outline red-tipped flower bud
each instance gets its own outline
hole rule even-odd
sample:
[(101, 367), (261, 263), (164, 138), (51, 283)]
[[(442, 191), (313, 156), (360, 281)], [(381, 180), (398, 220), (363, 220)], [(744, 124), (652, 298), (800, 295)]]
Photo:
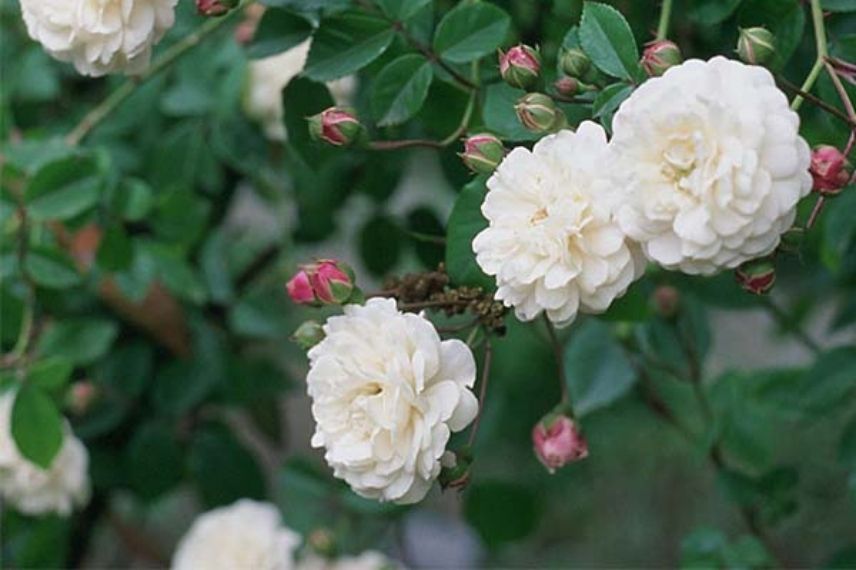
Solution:
[(533, 428), (532, 435), (534, 452), (539, 460), (547, 469), (551, 473), (567, 464), (588, 457), (588, 448), (587, 443), (574, 420), (561, 411), (554, 411), (547, 415)]
[(541, 62), (539, 53), (536, 49), (526, 45), (520, 44), (510, 49), (506, 52), (499, 51), (499, 61), (500, 73), (504, 81), (515, 88), (528, 89), (536, 83), (541, 71)]
[(591, 61), (587, 54), (580, 49), (576, 48), (571, 48), (567, 49), (562, 49), (559, 58), (559, 65), (561, 70), (567, 75), (573, 78), (582, 78), (587, 74), (591, 67)]
[(561, 95), (567, 97), (571, 97), (577, 94), (580, 90), (581, 84), (575, 77), (564, 76), (557, 79), (554, 83), (554, 90)]
[(669, 319), (673, 318), (677, 314), (680, 304), (680, 293), (675, 287), (668, 285), (662, 285), (657, 287), (654, 291), (652, 300), (654, 308), (659, 315), (664, 318)]
[(647, 74), (652, 77), (660, 76), (664, 74), (668, 69), (681, 63), (683, 59), (680, 49), (674, 42), (667, 40), (658, 40), (646, 44), (640, 63)]
[(322, 325), (312, 319), (301, 324), (293, 334), (291, 340), (293, 341), (304, 350), (309, 350), (324, 339), (325, 335)]
[(239, 0), (196, 0), (196, 5), (197, 11), (201, 16), (212, 17), (223, 16), (239, 5)]
[(100, 392), (97, 386), (92, 382), (88, 380), (81, 380), (72, 385), (66, 395), (66, 403), (71, 412), (76, 415), (83, 415), (89, 410), (94, 402), (98, 399)]
[(768, 293), (773, 287), (776, 279), (775, 264), (771, 258), (767, 257), (749, 261), (743, 264), (735, 270), (735, 277), (740, 286), (746, 291), (752, 294), (761, 295)]
[(737, 48), (737, 52), (741, 60), (752, 65), (763, 65), (771, 61), (775, 54), (776, 46), (775, 38), (774, 34), (765, 28), (761, 27), (741, 28), (740, 30)]
[(464, 142), (464, 152), (459, 155), (467, 167), (475, 173), (488, 174), (492, 173), (502, 160), (506, 153), (506, 150), (501, 140), (492, 134), (486, 133), (480, 133), (468, 137)]
[(348, 146), (357, 140), (362, 133), (363, 127), (355, 115), (346, 109), (331, 107), (316, 115), (308, 118), (310, 133), (314, 140), (320, 140), (334, 146)]
[(557, 130), (565, 125), (565, 116), (556, 105), (552, 98), (544, 94), (538, 93), (529, 93), (518, 100), (515, 109), (518, 118), (525, 128), (535, 133), (541, 134)]
[(341, 262), (333, 260), (320, 260), (315, 263), (301, 266), (300, 270), (286, 285), (289, 296), (297, 304), (343, 304), (350, 300), (356, 290), (354, 283), (354, 274), (350, 267)]
[(851, 176), (851, 166), (842, 152), (833, 146), (822, 145), (815, 148), (812, 152), (810, 170), (813, 180), (813, 190), (824, 195), (837, 195), (848, 183)]

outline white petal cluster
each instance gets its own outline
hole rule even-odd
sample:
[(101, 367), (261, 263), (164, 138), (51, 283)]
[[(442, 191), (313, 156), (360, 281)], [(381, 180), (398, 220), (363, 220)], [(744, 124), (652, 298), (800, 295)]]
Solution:
[(799, 118), (766, 69), (719, 57), (707, 61), (691, 60), (668, 70), (662, 77), (646, 81), (621, 107), (615, 118), (612, 148), (617, 169), (615, 184), (623, 189), (624, 198), (616, 216), (625, 233), (639, 242), (646, 256), (662, 266), (692, 274), (710, 274), (772, 252), (780, 242), (780, 235), (793, 225), (797, 202), (811, 190), (809, 145), (798, 135)]
[(513, 307), (519, 319), (532, 320), (544, 310), (550, 320), (561, 325), (570, 323), (579, 312), (598, 313), (606, 310), (614, 299), (624, 294), (640, 271), (633, 250), (613, 217), (611, 204), (616, 194), (608, 175), (608, 148), (604, 130), (593, 122), (583, 122), (576, 133), (567, 129), (546, 137), (537, 143), (532, 151), (520, 146), (510, 152), (487, 183), (489, 190), (481, 210), (490, 225), (472, 241), (477, 262), (485, 273), (496, 277), (497, 287), (496, 298)]
[(0, 395), (0, 499), (22, 513), (35, 516), (49, 514), (68, 516), (76, 506), (82, 506), (89, 500), (90, 486), (88, 475), (88, 454), (86, 448), (71, 432), (66, 424), (64, 442), (49, 469), (45, 470), (26, 459), (21, 455), (13, 439), (11, 431), (11, 417), (16, 393), (10, 390)]
[(73, 63), (79, 73), (90, 76), (101, 76), (109, 73), (122, 71), (128, 74), (137, 74), (143, 71), (149, 64), (153, 47), (174, 24), (174, 10), (177, 0), (20, 0), (23, 16), (29, 35), (44, 46), (46, 51), (59, 60)]
[(200, 515), (178, 545), (172, 561), (172, 570), (291, 570), (295, 568), (294, 553), (301, 541), (300, 536), (282, 524), (280, 513), (274, 505), (250, 500), (241, 500), (231, 505), (215, 509)]
[[(269, 57), (252, 61), (249, 65), (247, 83), (244, 98), (244, 111), (248, 116), (262, 125), (268, 138), (275, 141), (283, 141), (287, 138), (283, 122), (284, 112), (282, 101), (282, 91), (289, 82), (302, 72), (310, 47), (310, 39), (290, 49)], [(328, 87), (337, 104), (346, 104), (355, 90), (356, 81), (354, 77), (350, 76), (328, 83)]]
[(317, 424), (311, 445), (326, 448), (325, 459), (333, 467), (335, 476), (345, 480), (357, 493), (365, 497), (404, 504), (419, 501), (425, 496), (441, 469), (439, 462), (451, 434), (465, 428), (477, 415), (478, 402), (470, 390), (475, 380), (476, 368), (472, 353), (466, 344), (458, 340), (442, 341), (432, 323), (420, 315), (400, 313), (393, 299), (369, 299), (365, 306), (351, 305), (345, 307), (344, 315), (331, 317), (324, 326), (326, 338), (309, 352), (310, 370), (307, 379), (308, 393), (312, 400), (312, 412)]

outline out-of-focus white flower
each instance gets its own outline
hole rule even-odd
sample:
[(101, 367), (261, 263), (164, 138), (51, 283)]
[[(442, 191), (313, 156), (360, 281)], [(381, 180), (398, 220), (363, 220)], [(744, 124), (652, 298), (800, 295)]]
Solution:
[(75, 507), (86, 503), (91, 495), (88, 474), (88, 454), (86, 448), (71, 432), (69, 426), (65, 426), (65, 437), (59, 452), (47, 471), (23, 457), (15, 444), (11, 431), (11, 417), (16, 393), (12, 391), (8, 391), (0, 395), (0, 497), (18, 511), (30, 515), (56, 514), (67, 517)]
[(149, 64), (153, 47), (174, 24), (174, 10), (177, 0), (20, 0), (24, 20), (30, 36), (43, 45), (46, 51), (59, 60), (73, 63), (78, 72), (84, 75), (99, 76), (114, 72), (122, 71), (128, 74), (141, 73)]
[(333, 467), (335, 476), (345, 480), (357, 493), (365, 497), (404, 504), (417, 502), (425, 496), (441, 470), (440, 461), (451, 433), (464, 429), (476, 416), (479, 404), (470, 390), (475, 381), (476, 367), (472, 353), (466, 344), (458, 340), (442, 341), (431, 322), (419, 315), (400, 313), (394, 300), (375, 298), (363, 305), (347, 305), (342, 316), (330, 317), (324, 327), (326, 338), (309, 351), (308, 395), (312, 398), (312, 412), (317, 424), (311, 445), (326, 448), (325, 459)]
[(178, 545), (172, 561), (172, 570), (290, 570), (295, 567), (294, 552), (301, 542), (300, 536), (282, 524), (280, 513), (274, 505), (245, 499), (228, 506), (215, 509), (200, 515)]
[(692, 274), (711, 274), (723, 268), (733, 268), (750, 259), (766, 255), (777, 247), (781, 234), (793, 225), (797, 202), (811, 190), (809, 145), (798, 135), (799, 118), (766, 69), (715, 56), (711, 61), (691, 60), (670, 69), (661, 77), (644, 82), (624, 104), (614, 118), (614, 135), (611, 144), (617, 166), (616, 186), (625, 192), (616, 216), (627, 235), (640, 242), (646, 257), (669, 269), (677, 269)]
[(607, 143), (603, 128), (591, 122), (583, 122), (576, 133), (566, 130), (544, 138), (530, 151), (523, 147), (516, 148), (505, 158), (487, 184), (489, 191), (481, 209), (490, 224), (472, 242), (477, 261), (485, 273), (496, 277), (497, 287), (496, 298), (515, 308), (516, 315), (523, 320), (532, 320), (544, 310), (551, 321), (562, 325), (570, 323), (579, 311), (593, 313), (605, 311), (614, 299), (624, 294), (641, 269), (625, 236), (613, 218), (611, 208), (614, 190), (610, 185)]
[(401, 565), (391, 560), (382, 553), (375, 551), (367, 551), (355, 556), (346, 556), (330, 560), (326, 559), (314, 554), (307, 555), (298, 565), (297, 570), (394, 570), (403, 568)]
[[(309, 51), (310, 39), (282, 53), (250, 62), (247, 84), (244, 99), (244, 109), (248, 116), (261, 124), (265, 131), (266, 136), (272, 140), (283, 141), (287, 138), (283, 120), (282, 91), (287, 84), (302, 71)], [(350, 76), (327, 83), (336, 104), (347, 104), (355, 88), (356, 82), (354, 77)]]

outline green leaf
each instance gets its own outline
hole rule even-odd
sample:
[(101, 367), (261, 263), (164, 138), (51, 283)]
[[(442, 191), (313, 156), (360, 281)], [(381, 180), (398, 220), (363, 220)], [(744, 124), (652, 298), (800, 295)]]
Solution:
[(434, 50), (443, 60), (453, 63), (466, 63), (492, 53), (503, 43), (510, 27), (510, 19), (507, 13), (494, 5), (484, 2), (465, 1), (459, 4), (445, 15), (437, 27), (433, 42)]
[(144, 218), (148, 214), (152, 207), (154, 200), (152, 188), (144, 181), (139, 179), (129, 178), (123, 180), (118, 189), (111, 200), (113, 208), (117, 215), (128, 221), (138, 221)]
[(481, 482), (472, 485), (465, 494), (464, 511), (467, 520), (478, 532), (489, 547), (495, 548), (503, 544), (524, 538), (536, 529), (542, 508), (536, 494), (526, 487), (504, 482)]
[(312, 34), (313, 28), (311, 23), (306, 19), (289, 11), (275, 8), (268, 8), (264, 13), (247, 51), (249, 57), (255, 59), (263, 58), (284, 52), (298, 45), (307, 39)]
[(839, 458), (842, 463), (852, 470), (856, 471), (856, 416), (844, 427), (839, 444)]
[(633, 386), (637, 378), (636, 372), (622, 349), (613, 336), (608, 326), (599, 321), (591, 319), (583, 323), (578, 329), (574, 330), (564, 352), (564, 360), (567, 375), (566, 379), (575, 411), (580, 417), (597, 410), (608, 406), (626, 394)]
[(396, 20), (405, 20), (416, 14), (421, 9), (431, 4), (433, 0), (376, 0), (378, 4), (387, 16)]
[(398, 225), (390, 218), (383, 215), (376, 215), (368, 220), (359, 233), (359, 247), (362, 260), (368, 270), (375, 275), (382, 276), (392, 270), (398, 263), (401, 255), (402, 235)]
[(423, 56), (415, 54), (409, 54), (400, 57), (390, 63), (381, 70), (374, 81), (371, 100), (373, 112), (378, 119), (378, 126), (388, 126), (403, 123), (415, 115), (421, 108), (426, 99), (433, 76), (432, 66)]
[(595, 118), (600, 118), (602, 123), (607, 130), (612, 131), (612, 118), (620, 106), (633, 92), (633, 87), (621, 83), (617, 83), (609, 86), (600, 91), (594, 101), (592, 107), (592, 113)]
[(66, 385), (74, 368), (73, 364), (66, 359), (53, 357), (41, 360), (31, 365), (27, 371), (27, 380), (34, 385), (46, 391), (51, 392), (58, 391)]
[(142, 425), (136, 430), (127, 447), (125, 459), (132, 489), (145, 500), (151, 501), (161, 496), (181, 483), (184, 472), (184, 453), (177, 441), (175, 434), (166, 423), (155, 420)]
[(694, 0), (692, 7), (689, 11), (689, 17), (698, 22), (704, 25), (713, 25), (721, 23), (733, 14), (743, 0)]
[(124, 229), (120, 224), (111, 224), (105, 233), (100, 243), (96, 257), (96, 264), (102, 269), (109, 271), (120, 271), (131, 267), (133, 259), (133, 244)]
[(856, 11), (856, 0), (821, 0), (821, 3), (823, 10), (833, 12), (852, 12)]
[(25, 262), (28, 273), (36, 284), (46, 288), (55, 289), (63, 289), (75, 286), (82, 282), (82, 278), (75, 267), (74, 262), (65, 253), (58, 250), (46, 247), (36, 247), (29, 250)]
[(312, 164), (323, 164), (336, 151), (311, 140), (307, 121), (307, 117), (313, 116), (334, 105), (334, 101), (329, 91), (325, 85), (302, 77), (298, 77), (289, 82), (284, 89), (282, 95), (284, 111), (284, 121), (289, 143), (306, 159), (312, 158)]
[(644, 76), (639, 63), (639, 52), (631, 28), (619, 11), (610, 6), (595, 2), (585, 2), (579, 33), (581, 45), (597, 67), (609, 75), (631, 81), (639, 80)]
[(110, 348), (118, 334), (119, 328), (116, 322), (98, 318), (71, 318), (58, 321), (44, 332), (38, 344), (38, 351), (41, 355), (64, 358), (76, 365), (83, 365), (90, 364), (104, 355)]
[(266, 486), (263, 474), (253, 455), (235, 438), (227, 427), (219, 424), (209, 424), (198, 430), (191, 441), (188, 459), (188, 466), (205, 506), (210, 508), (229, 504), (241, 498), (247, 498), (261, 500), (266, 496)]
[(389, 46), (394, 36), (390, 24), (381, 18), (358, 11), (346, 11), (323, 19), (314, 35), (304, 71), (306, 77), (318, 81), (329, 81), (355, 72), (378, 58)]
[(24, 197), (29, 215), (36, 221), (40, 221), (52, 219), (63, 220), (71, 218), (94, 206), (99, 200), (103, 184), (97, 174), (97, 167), (93, 159), (79, 156), (73, 156), (49, 163), (38, 170), (26, 188)]
[(185, 413), (204, 400), (207, 395), (211, 393), (217, 380), (206, 364), (198, 359), (173, 361), (168, 364), (159, 372), (155, 378), (153, 390), (153, 398), (155, 405), (162, 413), (177, 416)]
[(16, 393), (11, 416), (11, 433), (21, 455), (44, 469), (48, 469), (61, 448), (64, 439), (63, 428), (63, 419), (53, 402), (40, 388), (30, 384), (26, 384)]
[(493, 278), (484, 274), (476, 262), (475, 255), (472, 248), (472, 241), (478, 233), (487, 227), (488, 223), (481, 213), (481, 207), (487, 192), (484, 177), (478, 177), (463, 188), (455, 203), (447, 225), (446, 269), (453, 284), (458, 285), (480, 286), (490, 291), (496, 287)]

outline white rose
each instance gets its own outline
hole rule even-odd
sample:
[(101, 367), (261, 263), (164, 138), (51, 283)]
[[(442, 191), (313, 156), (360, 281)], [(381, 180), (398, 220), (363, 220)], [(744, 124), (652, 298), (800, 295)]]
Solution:
[[(310, 48), (310, 39), (282, 53), (250, 62), (244, 101), (244, 110), (248, 116), (262, 125), (268, 138), (277, 141), (283, 141), (287, 138), (283, 122), (284, 112), (282, 101), (282, 91), (291, 80), (302, 72)], [(347, 104), (355, 88), (355, 77), (349, 76), (326, 84), (337, 104)]]
[(335, 476), (345, 480), (357, 493), (365, 497), (404, 504), (417, 502), (425, 496), (441, 469), (439, 462), (451, 433), (463, 430), (476, 416), (479, 404), (470, 390), (475, 381), (476, 367), (472, 353), (466, 344), (458, 340), (441, 341), (432, 323), (420, 315), (400, 313), (392, 299), (370, 299), (365, 306), (347, 305), (342, 316), (331, 317), (323, 327), (327, 337), (309, 352), (310, 368), (307, 380), (313, 415), (317, 423), (311, 445), (326, 448), (325, 459), (333, 467)]
[(617, 216), (623, 230), (640, 242), (646, 256), (666, 268), (707, 275), (774, 251), (782, 233), (793, 225), (797, 202), (811, 190), (809, 145), (798, 135), (799, 118), (766, 69), (716, 57), (709, 61), (691, 60), (668, 70), (664, 76), (646, 81), (621, 107), (615, 117), (612, 147), (617, 168), (617, 185), (626, 192)]
[(614, 190), (605, 171), (609, 168), (606, 137), (602, 128), (591, 122), (583, 122), (576, 133), (566, 130), (544, 138), (535, 145), (533, 152), (520, 146), (508, 154), (487, 183), (489, 189), (481, 211), (490, 224), (472, 242), (477, 261), (485, 273), (496, 277), (497, 287), (496, 298), (513, 307), (518, 318), (531, 321), (544, 310), (551, 321), (564, 325), (572, 322), (578, 312), (597, 313), (605, 311), (614, 299), (624, 294), (641, 269), (625, 236), (613, 219), (610, 204)]
[(299, 535), (282, 525), (280, 512), (274, 505), (250, 500), (241, 500), (231, 505), (215, 509), (200, 515), (178, 545), (172, 561), (172, 570), (291, 570), (294, 566), (294, 552), (301, 542)]
[(129, 74), (139, 74), (149, 65), (152, 48), (174, 24), (174, 10), (177, 0), (21, 0), (22, 14), (30, 36), (42, 44), (46, 51), (59, 60), (73, 63), (79, 73), (91, 76), (101, 76), (112, 72), (123, 71)]
[(8, 391), (0, 396), (0, 496), (18, 511), (30, 515), (56, 514), (62, 516), (68, 516), (75, 506), (82, 506), (88, 501), (90, 494), (88, 474), (88, 454), (85, 447), (71, 432), (69, 427), (65, 425), (65, 437), (59, 452), (47, 471), (32, 463), (21, 455), (11, 435), (11, 417), (15, 396), (14, 392)]

